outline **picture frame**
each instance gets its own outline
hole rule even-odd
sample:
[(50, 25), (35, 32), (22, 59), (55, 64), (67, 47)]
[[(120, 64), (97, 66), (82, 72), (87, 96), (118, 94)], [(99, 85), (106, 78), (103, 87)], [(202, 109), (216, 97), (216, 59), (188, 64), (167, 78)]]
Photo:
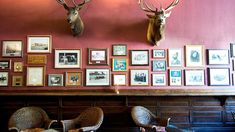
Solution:
[(133, 86), (149, 86), (149, 70), (147, 69), (131, 69), (130, 72), (130, 85)]
[(26, 86), (44, 86), (45, 84), (45, 67), (43, 66), (28, 66), (27, 69), (26, 84)]
[(52, 43), (52, 36), (50, 35), (28, 35), (27, 38), (27, 53), (51, 53)]
[(235, 56), (235, 43), (230, 43), (230, 47), (231, 57), (234, 58)]
[(87, 57), (89, 57), (88, 61), (88, 65), (109, 65), (109, 55), (108, 48), (103, 49), (95, 48), (88, 48), (88, 52), (89, 56)]
[(13, 75), (12, 78), (12, 86), (14, 87), (18, 87), (23, 86), (23, 76), (21, 75)]
[(182, 70), (178, 69), (170, 69), (169, 72), (169, 85), (172, 86), (181, 86), (182, 84)]
[(87, 68), (86, 71), (86, 86), (110, 86), (111, 82), (110, 84), (110, 69), (106, 68)]
[(228, 68), (208, 68), (208, 72), (209, 76), (208, 79), (209, 79), (208, 83), (209, 81), (209, 86), (229, 86), (230, 84), (230, 69)]
[(209, 49), (207, 50), (208, 58), (208, 65), (228, 65), (230, 63), (229, 50), (225, 49)]
[(153, 49), (152, 52), (152, 57), (156, 59), (164, 59), (166, 56), (166, 50), (164, 49)]
[(37, 65), (45, 65), (47, 62), (47, 55), (27, 55), (27, 62), (28, 64)]
[(201, 69), (186, 69), (185, 72), (185, 85), (188, 86), (204, 86), (205, 84), (205, 70)]
[(80, 49), (55, 49), (55, 50), (54, 67), (57, 68), (76, 68), (80, 69), (82, 66), (82, 50)]
[(113, 44), (112, 47), (112, 55), (115, 56), (126, 56), (127, 54), (127, 45), (125, 44)]
[(64, 81), (63, 74), (48, 74), (48, 86), (64, 86)]
[(186, 63), (186, 67), (203, 67), (204, 65), (204, 46), (202, 45), (186, 45), (185, 48)]
[(13, 65), (14, 69), (13, 71), (16, 72), (23, 72), (23, 62), (14, 62), (14, 67)]
[(23, 55), (23, 42), (20, 40), (3, 40), (2, 43), (2, 57), (22, 57)]
[(0, 70), (10, 70), (11, 68), (11, 60), (9, 59), (3, 59), (1, 60), (0, 61)]
[(152, 86), (166, 86), (167, 85), (166, 74), (164, 73), (153, 73), (152, 76)]
[(181, 48), (170, 48), (172, 49), (168, 49), (168, 63), (169, 67), (181, 67), (183, 65), (182, 50)]
[(113, 76), (112, 80), (113, 84), (113, 86), (127, 86), (127, 74), (125, 73), (114, 73)]
[(149, 50), (130, 50), (131, 54), (131, 65), (134, 66), (149, 66)]
[(66, 72), (66, 77), (65, 86), (82, 86), (82, 80), (83, 82), (82, 76), (82, 72), (80, 71), (78, 72)]
[(112, 61), (112, 71), (127, 71), (128, 67), (128, 59), (124, 58), (113, 58)]
[(0, 72), (0, 87), (3, 86), (8, 86), (9, 77), (9, 73), (7, 72)]
[(232, 76), (233, 86), (235, 86), (235, 73), (233, 73)]
[(158, 72), (162, 71), (166, 71), (166, 60), (153, 60), (152, 63), (152, 71), (160, 71)]

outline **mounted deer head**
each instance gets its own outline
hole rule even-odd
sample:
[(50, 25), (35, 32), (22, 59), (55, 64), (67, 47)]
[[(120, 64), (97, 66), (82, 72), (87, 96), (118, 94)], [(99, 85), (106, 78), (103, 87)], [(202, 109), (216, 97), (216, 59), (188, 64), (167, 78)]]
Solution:
[(138, 2), (142, 10), (149, 13), (153, 13), (151, 14), (147, 14), (147, 15), (149, 18), (149, 23), (147, 33), (147, 40), (151, 43), (157, 46), (159, 46), (159, 44), (158, 42), (164, 38), (164, 31), (166, 20), (166, 18), (170, 16), (171, 12), (170, 10), (174, 8), (179, 2), (179, 0), (175, 0), (165, 9), (164, 10), (161, 6), (159, 11), (158, 8), (153, 9), (148, 5), (143, 1), (145, 0), (139, 0), (139, 2)]
[(58, 3), (64, 6), (64, 7), (68, 12), (67, 16), (67, 20), (70, 25), (70, 27), (72, 31), (74, 36), (78, 36), (82, 35), (84, 29), (84, 25), (79, 15), (79, 11), (83, 6), (86, 3), (90, 1), (91, 0), (82, 0), (84, 1), (78, 4), (73, 0), (72, 1), (74, 5), (73, 7), (69, 7), (65, 1), (63, 0), (57, 0)]

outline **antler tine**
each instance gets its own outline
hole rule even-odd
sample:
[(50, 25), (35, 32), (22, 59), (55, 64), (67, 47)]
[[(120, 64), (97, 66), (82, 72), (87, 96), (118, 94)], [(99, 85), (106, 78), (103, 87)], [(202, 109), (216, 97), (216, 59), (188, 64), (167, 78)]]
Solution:
[(90, 1), (91, 0), (82, 0), (84, 1), (79, 4), (76, 3), (75, 0), (72, 0), (74, 5), (77, 7), (79, 7)]
[[(155, 10), (154, 10), (148, 5), (145, 2), (143, 2), (143, 0), (139, 0), (138, 3), (139, 4), (142, 10), (146, 11), (146, 12), (155, 12)], [(144, 6), (146, 6), (144, 7)], [(147, 7), (145, 8), (145, 7)]]
[(179, 0), (175, 0), (164, 10), (167, 11), (168, 11), (174, 8), (179, 2)]
[(59, 4), (63, 5), (66, 10), (70, 9), (69, 8), (67, 4), (64, 0), (56, 0)]

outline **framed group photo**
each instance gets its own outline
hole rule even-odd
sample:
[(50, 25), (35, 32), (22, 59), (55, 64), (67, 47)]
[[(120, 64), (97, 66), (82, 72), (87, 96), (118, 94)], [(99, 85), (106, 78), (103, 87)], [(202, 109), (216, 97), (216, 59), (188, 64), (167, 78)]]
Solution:
[(130, 71), (130, 85), (133, 86), (149, 86), (149, 70), (147, 69), (133, 69), (131, 70)]
[(45, 84), (45, 67), (43, 66), (28, 66), (27, 69), (26, 84), (26, 86), (44, 86)]
[(48, 74), (48, 86), (63, 86), (64, 83), (63, 74)]
[(171, 48), (173, 49), (168, 49), (168, 63), (169, 67), (181, 67), (182, 65), (182, 59), (183, 61), (182, 54), (182, 49), (180, 48)]
[(128, 67), (128, 59), (124, 58), (113, 58), (112, 61), (112, 71), (127, 71)]
[(131, 65), (134, 66), (148, 66), (149, 64), (149, 50), (132, 50), (130, 51), (131, 53)]
[(209, 77), (209, 85), (212, 86), (229, 86), (230, 84), (230, 69), (228, 68), (210, 68), (208, 69)]
[(51, 53), (52, 45), (52, 36), (50, 35), (28, 35), (27, 38), (27, 52), (30, 53)]
[(152, 76), (152, 86), (166, 86), (167, 85), (166, 74), (164, 73), (153, 73)]
[(23, 53), (23, 42), (20, 40), (3, 40), (2, 43), (2, 56), (5, 57), (22, 57)]
[(170, 69), (169, 72), (169, 85), (172, 86), (181, 86), (182, 84), (182, 70), (176, 69)]
[(109, 53), (107, 48), (103, 49), (99, 49), (89, 48), (88, 51), (89, 56), (88, 60), (88, 64), (91, 65), (109, 65)]
[(110, 86), (111, 82), (110, 84), (110, 69), (106, 68), (87, 68), (86, 71), (86, 86)]
[(225, 49), (209, 49), (207, 50), (208, 58), (208, 64), (211, 65), (228, 65), (230, 63), (229, 50)]
[(83, 82), (82, 77), (82, 72), (66, 72), (66, 77), (65, 86), (82, 86), (82, 80)]
[(9, 74), (8, 72), (0, 72), (0, 86), (8, 86)]
[(205, 74), (204, 70), (199, 69), (191, 70), (187, 69), (186, 71), (185, 69), (185, 85), (188, 86), (201, 86), (205, 85)]
[(127, 45), (125, 44), (113, 44), (112, 47), (113, 50), (112, 53), (113, 56), (126, 56), (127, 54)]
[(127, 74), (125, 73), (114, 73), (113, 75), (113, 79), (112, 80), (113, 86), (126, 86), (127, 84)]
[(186, 45), (185, 47), (186, 63), (186, 67), (200, 67), (204, 66), (204, 46), (202, 45)]

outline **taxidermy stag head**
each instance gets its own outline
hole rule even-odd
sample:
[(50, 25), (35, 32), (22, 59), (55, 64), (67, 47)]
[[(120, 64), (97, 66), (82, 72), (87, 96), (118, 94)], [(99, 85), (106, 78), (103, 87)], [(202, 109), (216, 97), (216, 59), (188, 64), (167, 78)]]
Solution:
[(74, 36), (78, 36), (82, 35), (84, 29), (84, 25), (82, 20), (81, 19), (79, 14), (79, 10), (83, 7), (84, 4), (90, 1), (91, 0), (82, 0), (84, 1), (78, 4), (73, 0), (72, 1), (74, 5), (73, 7), (69, 7), (67, 3), (63, 0), (57, 0), (58, 3), (62, 5), (63, 5), (64, 8), (68, 11), (67, 16), (67, 20), (70, 25), (70, 27), (72, 31)]
[(149, 5), (144, 2), (144, 0), (139, 0), (139, 2), (138, 2), (142, 10), (148, 13), (152, 13), (151, 14), (147, 14), (148, 18), (149, 16), (149, 21), (147, 33), (147, 40), (151, 43), (157, 46), (159, 46), (159, 44), (158, 42), (164, 38), (164, 32), (166, 20), (166, 18), (170, 16), (171, 12), (170, 10), (174, 8), (179, 2), (179, 0), (175, 0), (165, 9), (164, 10), (161, 6), (159, 11), (158, 8), (152, 9)]

